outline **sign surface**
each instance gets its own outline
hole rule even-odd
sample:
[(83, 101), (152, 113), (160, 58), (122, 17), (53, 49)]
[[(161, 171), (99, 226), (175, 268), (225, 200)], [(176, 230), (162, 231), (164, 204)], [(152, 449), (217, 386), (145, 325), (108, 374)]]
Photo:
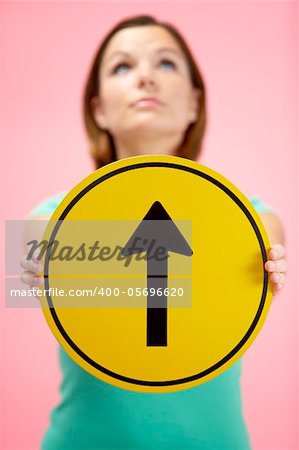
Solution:
[(42, 299), (43, 312), (51, 330), (67, 353), (84, 369), (101, 380), (125, 389), (143, 392), (167, 392), (186, 389), (207, 381), (223, 372), (240, 358), (256, 337), (266, 319), (272, 295), (268, 288), (268, 275), (264, 268), (270, 246), (267, 235), (260, 218), (248, 199), (231, 183), (221, 175), (193, 161), (173, 156), (154, 155), (128, 158), (115, 162), (95, 171), (68, 193), (52, 216), (44, 236), (49, 245), (44, 255), (45, 295)]

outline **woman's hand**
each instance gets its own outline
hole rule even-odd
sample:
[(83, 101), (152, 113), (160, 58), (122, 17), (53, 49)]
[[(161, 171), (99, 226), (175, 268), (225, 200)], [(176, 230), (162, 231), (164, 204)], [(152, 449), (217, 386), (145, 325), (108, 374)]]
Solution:
[(28, 254), (24, 256), (21, 260), (20, 265), (24, 270), (21, 275), (21, 281), (26, 284), (30, 286), (30, 288), (37, 287), (43, 285), (44, 281), (43, 272), (43, 266), (38, 258), (40, 252), (37, 248), (30, 259), (28, 259)]
[(285, 253), (285, 247), (281, 244), (274, 244), (269, 251), (268, 256), (269, 260), (265, 264), (265, 269), (270, 273), (269, 278), (273, 284), (273, 295), (277, 294), (281, 289), (286, 280), (286, 276), (287, 264), (285, 257), (284, 259)]
[[(43, 269), (43, 265), (38, 257), (41, 253), (38, 248), (33, 252), (32, 257), (28, 259), (29, 252), (28, 243), (35, 239), (38, 243), (42, 241), (44, 232), (47, 224), (50, 219), (50, 216), (43, 215), (30, 218), (26, 221), (24, 231), (24, 252), (26, 255), (21, 259), (20, 264), (23, 269), (26, 269), (22, 273), (20, 278), (22, 282), (30, 286), (30, 288), (37, 288), (44, 284)], [(36, 298), (40, 300), (40, 296)]]

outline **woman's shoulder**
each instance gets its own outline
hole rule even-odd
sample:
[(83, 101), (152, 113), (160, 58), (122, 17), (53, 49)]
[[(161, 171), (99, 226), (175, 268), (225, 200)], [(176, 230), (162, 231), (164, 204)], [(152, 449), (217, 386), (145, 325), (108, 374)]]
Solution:
[(39, 216), (52, 215), (52, 214), (58, 206), (67, 193), (63, 191), (51, 196), (50, 196), (46, 198), (35, 206), (28, 214), (28, 218), (33, 218)]
[(272, 207), (267, 203), (260, 198), (256, 196), (250, 198), (250, 201), (253, 206), (258, 213), (263, 213), (272, 212), (274, 211)]

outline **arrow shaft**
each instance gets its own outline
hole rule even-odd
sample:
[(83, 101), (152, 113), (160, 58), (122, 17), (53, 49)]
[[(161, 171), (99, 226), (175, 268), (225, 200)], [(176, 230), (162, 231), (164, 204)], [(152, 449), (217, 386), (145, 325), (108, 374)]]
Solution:
[[(164, 295), (164, 290), (168, 285), (168, 279), (167, 274), (168, 268), (167, 259), (161, 261), (153, 260), (148, 260), (147, 263), (148, 268), (147, 279), (148, 294), (147, 301), (147, 346), (167, 346), (167, 296)], [(161, 296), (157, 294), (159, 288)]]

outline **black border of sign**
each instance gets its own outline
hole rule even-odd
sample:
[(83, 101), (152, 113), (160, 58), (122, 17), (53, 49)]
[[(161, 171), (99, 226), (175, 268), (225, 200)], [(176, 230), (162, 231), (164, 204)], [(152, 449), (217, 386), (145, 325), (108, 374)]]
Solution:
[[(48, 274), (49, 264), (49, 258), (51, 246), (49, 245), (46, 253), (44, 270), (45, 280), (46, 295), (49, 307), (54, 321), (61, 334), (70, 346), (79, 356), (96, 369), (109, 376), (122, 381), (136, 385), (151, 386), (167, 386), (184, 384), (202, 378), (216, 370), (224, 364), (230, 359), (242, 348), (253, 332), (258, 322), (264, 308), (267, 290), (268, 278), (268, 274), (264, 267), (264, 279), (262, 295), (258, 310), (252, 323), (244, 336), (236, 346), (222, 359), (212, 366), (197, 374), (180, 379), (165, 381), (149, 381), (133, 379), (113, 372), (97, 363), (84, 353), (71, 339), (62, 326), (56, 313), (51, 297), (48, 292), (49, 286)], [(238, 197), (223, 184), (209, 175), (196, 169), (174, 163), (160, 162), (147, 162), (134, 164), (114, 170), (102, 176), (95, 180), (82, 190), (69, 204), (65, 209), (58, 220), (52, 232), (49, 243), (54, 239), (62, 222), (73, 207), (86, 193), (99, 184), (121, 173), (132, 170), (150, 167), (163, 167), (177, 169), (186, 171), (210, 181), (224, 191), (243, 211), (249, 220), (256, 234), (260, 246), (264, 265), (267, 260), (267, 256), (265, 246), (260, 232), (252, 216), (246, 207)]]

